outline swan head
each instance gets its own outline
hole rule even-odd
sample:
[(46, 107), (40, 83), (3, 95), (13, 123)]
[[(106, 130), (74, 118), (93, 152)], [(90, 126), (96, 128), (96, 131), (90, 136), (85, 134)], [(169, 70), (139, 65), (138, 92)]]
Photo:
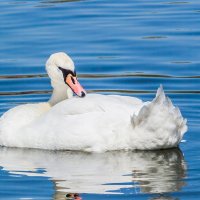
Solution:
[(71, 58), (66, 54), (62, 52), (58, 52), (60, 53), (55, 53), (50, 56), (46, 63), (46, 69), (49, 76), (51, 80), (52, 87), (55, 89), (56, 88), (64, 88), (67, 86), (78, 96), (80, 97), (84, 97), (86, 94), (86, 92), (80, 84), (77, 79), (77, 77), (74, 64)]

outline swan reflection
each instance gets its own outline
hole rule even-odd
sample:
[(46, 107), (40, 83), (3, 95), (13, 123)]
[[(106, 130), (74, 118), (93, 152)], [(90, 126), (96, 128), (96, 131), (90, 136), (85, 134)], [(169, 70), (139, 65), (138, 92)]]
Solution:
[(119, 151), (115, 152), (109, 152), (100, 154), (96, 153), (92, 153), (57, 151), (47, 151), (28, 149), (0, 148), (0, 165), (6, 170), (13, 174), (32, 176), (39, 176), (50, 177), (55, 186), (55, 194), (54, 199), (61, 199), (67, 192), (90, 193), (96, 193), (100, 194), (109, 193), (131, 193), (161, 193), (179, 191), (183, 186), (185, 184), (183, 178), (186, 172), (186, 165), (182, 153), (179, 149), (175, 149), (158, 151), (123, 152)]
[(177, 149), (172, 150), (168, 150), (149, 152), (143, 153), (145, 152), (137, 152), (137, 161), (139, 165), (134, 164), (132, 174), (132, 180), (137, 183), (141, 189), (141, 192), (146, 193), (158, 193), (178, 191), (182, 188), (185, 184), (182, 178), (185, 177), (186, 165), (181, 151)]
[(160, 196), (153, 198), (149, 199), (152, 200), (179, 200), (179, 198), (176, 198), (168, 196), (160, 195)]

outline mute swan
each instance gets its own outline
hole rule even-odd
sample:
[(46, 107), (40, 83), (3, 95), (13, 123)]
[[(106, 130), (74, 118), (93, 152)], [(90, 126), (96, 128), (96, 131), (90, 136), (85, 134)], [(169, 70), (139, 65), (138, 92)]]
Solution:
[[(69, 56), (62, 52), (51, 55), (46, 64), (46, 69), (51, 81), (53, 92), (49, 102), (44, 103), (20, 105), (9, 110), (0, 118), (0, 145), (10, 147), (20, 147), (61, 150), (103, 151), (125, 149), (141, 149), (146, 150), (170, 148), (178, 145), (187, 129), (186, 121), (182, 116), (178, 108), (175, 108), (169, 98), (165, 96), (162, 86), (158, 90), (156, 96), (151, 102), (143, 102), (137, 98), (125, 96), (111, 95), (89, 94), (87, 96), (85, 91), (77, 80), (74, 64)], [(84, 98), (73, 97), (73, 92), (79, 96)]]

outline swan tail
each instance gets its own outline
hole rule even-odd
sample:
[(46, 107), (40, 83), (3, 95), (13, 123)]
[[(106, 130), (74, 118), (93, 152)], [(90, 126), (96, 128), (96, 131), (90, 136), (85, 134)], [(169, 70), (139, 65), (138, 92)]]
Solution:
[(187, 126), (186, 124), (187, 120), (183, 118), (179, 109), (179, 108), (174, 106), (169, 98), (165, 94), (162, 85), (157, 90), (156, 97), (150, 102), (144, 103), (144, 104), (137, 114), (134, 114), (131, 119), (132, 120), (132, 124), (134, 131), (134, 139), (137, 134), (137, 137), (135, 143), (139, 144), (138, 149), (153, 149), (170, 148), (178, 146), (184, 134), (187, 130)]

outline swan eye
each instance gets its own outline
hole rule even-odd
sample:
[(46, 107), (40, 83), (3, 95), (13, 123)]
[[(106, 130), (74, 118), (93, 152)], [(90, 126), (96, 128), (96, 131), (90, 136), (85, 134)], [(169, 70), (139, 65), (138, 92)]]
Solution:
[(74, 85), (75, 83), (75, 81), (73, 77), (71, 75), (71, 80), (73, 83)]
[(58, 66), (58, 69), (62, 72), (64, 80), (65, 80), (68, 75), (70, 75), (71, 81), (75, 86), (76, 82), (75, 80), (77, 79), (72, 77), (76, 77), (76, 73), (74, 70), (74, 72), (70, 70), (66, 69), (63, 68)]

